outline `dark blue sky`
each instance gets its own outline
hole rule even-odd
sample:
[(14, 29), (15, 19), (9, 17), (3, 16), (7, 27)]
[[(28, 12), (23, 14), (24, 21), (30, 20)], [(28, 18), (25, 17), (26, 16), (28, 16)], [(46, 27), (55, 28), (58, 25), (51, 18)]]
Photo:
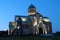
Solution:
[(28, 12), (28, 7), (32, 4), (36, 7), (37, 11), (38, 12), (42, 14), (44, 16), (50, 17), (49, 18), (52, 23), (52, 30), (53, 32), (60, 31), (60, 13), (59, 15), (60, 11), (60, 0), (0, 0), (0, 30), (7, 30), (8, 29), (9, 21), (12, 21), (13, 23), (15, 15), (25, 15), (23, 16), (27, 15), (25, 16), (29, 15), (27, 14)]

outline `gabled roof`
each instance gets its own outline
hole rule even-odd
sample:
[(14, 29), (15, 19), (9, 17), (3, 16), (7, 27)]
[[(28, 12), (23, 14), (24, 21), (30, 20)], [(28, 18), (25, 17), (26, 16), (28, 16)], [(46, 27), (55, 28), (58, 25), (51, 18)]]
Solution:
[(26, 16), (25, 16), (15, 15), (15, 17), (28, 17)]
[(36, 8), (32, 3), (28, 8), (28, 9), (32, 8)]
[(44, 17), (38, 12), (35, 13), (41, 16), (39, 17)]
[(19, 17), (21, 21), (23, 17), (24, 18), (28, 20), (25, 21), (30, 21), (30, 20), (28, 16), (23, 16), (17, 15), (14, 17)]
[(42, 17), (45, 18), (50, 19), (47, 17)]

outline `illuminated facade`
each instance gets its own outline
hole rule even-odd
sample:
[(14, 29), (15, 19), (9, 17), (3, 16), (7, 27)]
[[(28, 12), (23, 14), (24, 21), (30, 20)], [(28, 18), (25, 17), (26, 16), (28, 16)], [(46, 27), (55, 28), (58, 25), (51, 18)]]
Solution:
[(51, 34), (52, 32), (52, 27), (51, 29), (52, 26), (50, 21), (48, 17), (44, 17), (38, 12), (36, 12), (36, 7), (35, 7), (32, 5), (30, 5), (28, 9), (28, 16), (24, 16), (16, 15), (15, 18), (15, 22), (10, 22), (9, 25), (9, 32), (7, 33), (15, 35), (18, 34), (16, 35), (27, 34)]

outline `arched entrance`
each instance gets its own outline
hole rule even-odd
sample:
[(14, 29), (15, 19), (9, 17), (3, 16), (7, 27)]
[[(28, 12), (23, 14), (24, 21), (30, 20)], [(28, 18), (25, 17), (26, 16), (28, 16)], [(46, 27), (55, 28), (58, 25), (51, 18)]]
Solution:
[(40, 26), (39, 30), (39, 34), (43, 34), (43, 30)]
[(19, 29), (15, 29), (12, 33), (12, 35), (20, 35), (20, 30)]

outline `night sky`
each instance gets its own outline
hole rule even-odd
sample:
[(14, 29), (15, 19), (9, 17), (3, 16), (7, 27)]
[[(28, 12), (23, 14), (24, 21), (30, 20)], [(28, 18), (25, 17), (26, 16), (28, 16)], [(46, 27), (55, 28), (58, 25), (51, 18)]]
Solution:
[(60, 11), (60, 0), (0, 0), (0, 31), (5, 30), (7, 30), (9, 26), (9, 22), (12, 21), (10, 22), (14, 22), (14, 19), (15, 15), (27, 16), (28, 14), (28, 8), (32, 3), (36, 8), (37, 12), (41, 13), (42, 15), (49, 18), (52, 23), (52, 31), (55, 32), (60, 31), (60, 13), (59, 15)]

